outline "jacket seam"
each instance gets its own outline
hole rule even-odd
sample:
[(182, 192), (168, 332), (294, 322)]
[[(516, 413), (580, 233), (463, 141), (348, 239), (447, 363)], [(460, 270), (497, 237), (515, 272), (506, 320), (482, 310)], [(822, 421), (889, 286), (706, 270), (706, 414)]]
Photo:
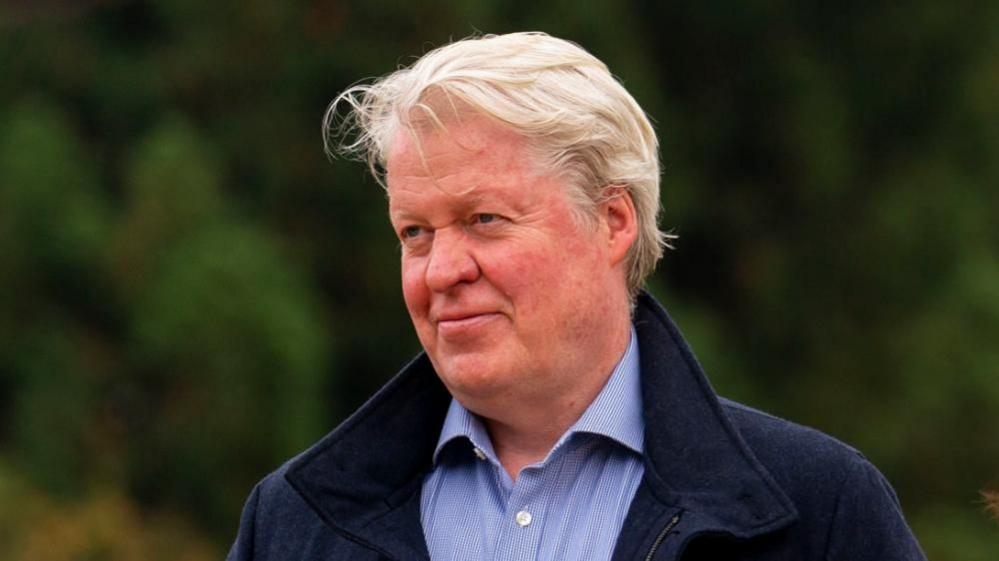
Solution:
[(823, 560), (829, 561), (830, 549), (832, 545), (832, 538), (835, 527), (836, 528), (845, 487), (846, 487), (846, 482), (850, 479), (852, 472), (855, 468), (855, 464), (851, 461), (850, 468), (844, 475), (839, 483), (833, 508), (830, 522), (827, 527), (823, 550)]

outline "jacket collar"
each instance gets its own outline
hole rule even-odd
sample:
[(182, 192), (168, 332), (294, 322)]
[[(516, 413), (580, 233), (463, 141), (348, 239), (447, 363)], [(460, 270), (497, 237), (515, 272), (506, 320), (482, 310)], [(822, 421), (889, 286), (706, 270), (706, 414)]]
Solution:
[(643, 377), (643, 412), (646, 425), (646, 473), (644, 481), (653, 495), (663, 504), (676, 506), (694, 515), (705, 528), (747, 538), (777, 529), (796, 519), (797, 513), (791, 501), (752, 452), (723, 410), (716, 395), (689, 347), (665, 310), (649, 295), (643, 292), (639, 297), (634, 321), (638, 335)]
[[(690, 350), (664, 309), (644, 291), (638, 298), (634, 320), (641, 360), (646, 460), (646, 474), (620, 536), (633, 535), (651, 519), (649, 509), (689, 511), (700, 527), (747, 538), (782, 527), (797, 517), (794, 507), (733, 427)], [(285, 478), (333, 530), (396, 559), (428, 559), (420, 521), (419, 498), (423, 476), (432, 468), (432, 456), (451, 398), (424, 354), (419, 355), (351, 417), (310, 449), (291, 462)]]

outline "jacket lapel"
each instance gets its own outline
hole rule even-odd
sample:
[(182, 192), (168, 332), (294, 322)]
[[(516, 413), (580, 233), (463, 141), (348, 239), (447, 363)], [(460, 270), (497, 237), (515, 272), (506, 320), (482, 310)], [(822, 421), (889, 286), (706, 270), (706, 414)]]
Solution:
[(451, 397), (438, 379), (426, 356), (421, 354), (350, 418), (311, 449), (295, 460), (288, 470), (287, 480), (332, 529), (343, 536), (367, 546), (392, 559), (419, 560), (429, 559), (420, 520), (420, 493), (423, 476), (430, 470), (432, 454)]
[[(756, 458), (728, 419), (695, 358), (665, 310), (649, 294), (643, 293), (639, 299), (634, 318), (641, 356), (646, 466), (645, 474), (620, 535), (614, 557), (615, 561), (644, 557), (674, 515), (681, 515), (675, 533), (688, 536), (703, 532), (725, 533), (740, 538), (749, 538), (781, 528), (798, 517), (790, 500)], [(634, 551), (635, 544), (644, 544), (645, 551)]]

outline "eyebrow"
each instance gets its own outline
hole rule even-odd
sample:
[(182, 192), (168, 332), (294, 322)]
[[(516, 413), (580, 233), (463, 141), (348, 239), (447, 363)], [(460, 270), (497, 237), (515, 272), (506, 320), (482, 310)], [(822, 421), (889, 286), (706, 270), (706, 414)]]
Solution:
[[(487, 200), (488, 196), (479, 191), (462, 196), (462, 200), (458, 201), (457, 206), (459, 212), (466, 212), (470, 211)], [(420, 213), (413, 212), (406, 208), (398, 208), (392, 209), (391, 206), (388, 213), (391, 221), (424, 220)], [(490, 202), (500, 207), (498, 210), (503, 211), (509, 211), (518, 212), (522, 210), (514, 203), (501, 196), (494, 196)], [(502, 192), (503, 188), (501, 187), (496, 190)]]
[(406, 210), (392, 210), (390, 209), (388, 214), (390, 221), (402, 221), (413, 220), (418, 219), (418, 216), (415, 214)]

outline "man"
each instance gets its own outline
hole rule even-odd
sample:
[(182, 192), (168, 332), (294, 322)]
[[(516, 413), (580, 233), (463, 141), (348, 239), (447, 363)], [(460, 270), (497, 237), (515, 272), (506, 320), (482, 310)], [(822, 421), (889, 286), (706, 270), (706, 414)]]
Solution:
[(354, 87), (333, 102), (326, 124), (330, 126), (342, 103), (351, 109), (345, 125), (358, 133), (345, 148), (364, 154), (388, 192), (390, 221), (400, 240), (403, 294), (424, 352), (338, 429), (259, 483), (249, 499), (229, 559), (566, 560), (709, 559), (885, 561), (923, 559), (888, 483), (858, 452), (824, 435), (716, 397), (668, 314), (640, 287), (661, 255), (664, 237), (657, 228), (659, 167), (655, 134), (641, 109), (601, 62), (574, 44), (534, 32), (471, 39), (448, 45), (372, 85)]

